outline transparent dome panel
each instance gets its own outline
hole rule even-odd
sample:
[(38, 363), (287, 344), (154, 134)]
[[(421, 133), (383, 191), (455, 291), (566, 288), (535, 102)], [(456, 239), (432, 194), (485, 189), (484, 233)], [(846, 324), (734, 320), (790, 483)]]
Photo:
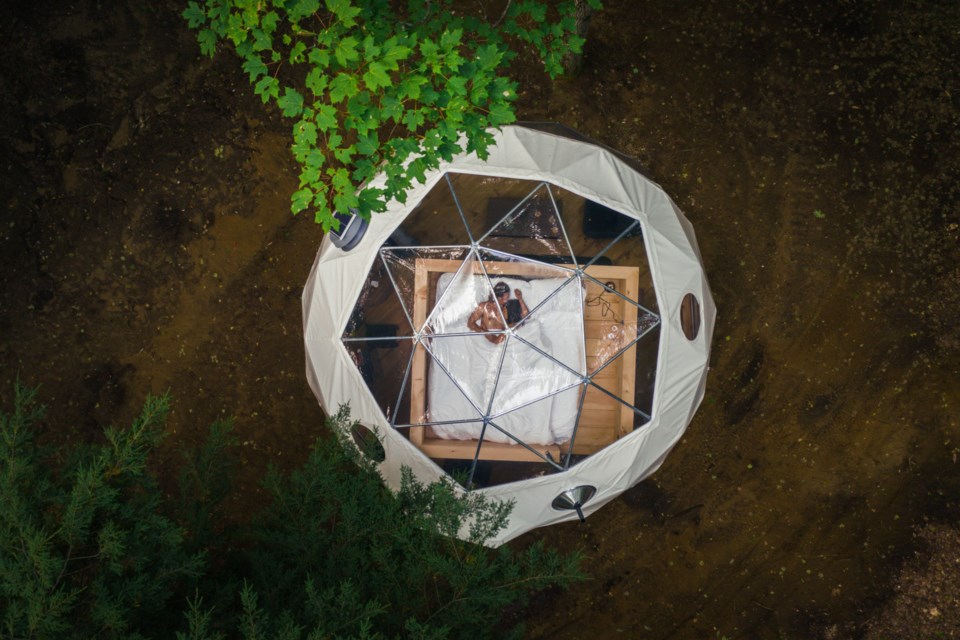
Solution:
[(399, 248), (382, 247), (379, 253), (393, 287), (414, 331), (419, 332), (422, 328), (432, 305), (433, 296), (439, 275), (434, 269), (439, 265), (446, 265), (455, 271), (469, 254), (469, 249), (462, 247), (433, 247)]
[(343, 338), (375, 338), (388, 340), (396, 336), (411, 336), (413, 333), (410, 316), (401, 301), (382, 256), (378, 254), (362, 288), (343, 334)]
[(522, 442), (528, 445), (560, 446), (555, 451), (554, 459), (564, 452), (575, 434), (580, 407), (581, 383), (574, 381), (568, 386), (553, 391), (549, 394), (527, 402), (519, 403), (508, 412), (490, 416), (502, 435), (489, 438), (499, 442)]
[(469, 245), (472, 241), (461, 215), (458, 203), (446, 177), (442, 177), (420, 201), (392, 235), (388, 243), (395, 246), (434, 246)]
[[(640, 420), (637, 416), (637, 411), (632, 404), (614, 391), (601, 387), (595, 383), (590, 383), (584, 393), (583, 404), (571, 452), (576, 456), (588, 456), (593, 454), (632, 432), (636, 427), (646, 423), (648, 419)], [(619, 389), (621, 383), (618, 381), (611, 386)], [(628, 392), (634, 391), (631, 384)]]
[(343, 342), (347, 351), (388, 422), (399, 420), (406, 420), (409, 413), (409, 403), (405, 401), (401, 391), (406, 373), (409, 367), (414, 343), (411, 338), (375, 339), (353, 339), (345, 338)]
[(479, 241), (482, 246), (495, 250), (533, 258), (546, 262), (571, 264), (575, 261), (558, 209), (559, 204), (553, 199), (549, 186), (544, 183), (522, 199), (504, 198), (491, 199), (488, 204), (489, 215), (493, 225)]
[(527, 315), (513, 328), (515, 338), (527, 344), (538, 352), (550, 358), (576, 377), (582, 377), (586, 372), (586, 355), (584, 342), (583, 305), (585, 292), (577, 278), (573, 277), (560, 282), (560, 287), (542, 297), (535, 293), (524, 296), (532, 307)]
[[(636, 268), (625, 272), (621, 270), (617, 279), (608, 273), (604, 282), (591, 277), (584, 278), (586, 292), (584, 316), (584, 333), (589, 353), (587, 371), (592, 375), (625, 350), (659, 323), (659, 317), (636, 303), (627, 296), (635, 289)], [(597, 275), (605, 275), (596, 272), (604, 267), (591, 267)]]
[(409, 398), (410, 411), (405, 415), (409, 418), (406, 422), (397, 421), (395, 426), (399, 428), (414, 425), (434, 425), (439, 429), (447, 424), (452, 428), (440, 432), (440, 437), (451, 437), (457, 439), (467, 439), (476, 435), (482, 423), (482, 413), (476, 401), (465, 393), (463, 384), (452, 378), (446, 366), (439, 362), (422, 343), (416, 343), (402, 393)]
[(492, 278), (496, 276), (514, 276), (526, 280), (552, 278), (564, 281), (575, 275), (574, 267), (570, 264), (560, 264), (542, 261), (532, 258), (492, 249), (480, 246), (476, 251), (483, 264), (484, 271)]
[[(539, 400), (551, 396), (578, 384), (580, 377), (561, 365), (554, 359), (535, 349), (517, 337), (529, 331), (539, 331), (539, 327), (532, 323), (523, 327), (506, 341), (506, 347), (495, 378), (495, 389), (489, 411), (489, 415), (496, 416), (500, 427), (525, 441), (530, 440), (511, 431), (514, 425), (522, 425), (527, 416), (537, 422), (543, 421), (530, 410), (523, 416), (515, 410), (535, 404)], [(508, 412), (512, 419), (509, 427), (503, 421)], [(542, 432), (542, 439), (552, 439), (551, 432)], [(533, 431), (534, 438), (540, 431)]]
[(652, 327), (627, 349), (622, 352), (591, 376), (591, 383), (600, 394), (594, 393), (593, 398), (596, 402), (609, 408), (619, 411), (622, 428), (631, 431), (644, 425), (650, 420), (656, 381), (656, 364), (659, 346), (660, 324)]
[(502, 331), (506, 328), (503, 312), (497, 298), (502, 292), (496, 294), (476, 255), (471, 253), (453, 273), (444, 273), (438, 277), (433, 298), (435, 302), (424, 327), (432, 334), (456, 334), (474, 332), (492, 334), (487, 338), (494, 343), (499, 343), (503, 341)]
[(512, 208), (543, 188), (544, 182), (537, 181), (449, 172), (446, 177), (464, 219), (469, 228), (473, 238), (478, 240), (495, 227)]
[[(432, 337), (424, 341), (431, 356), (429, 402), (431, 421), (456, 420), (488, 413), (500, 370), (506, 343), (490, 341), (486, 335), (476, 334), (462, 334), (464, 335)], [(463, 404), (464, 399), (470, 404), (469, 411)], [(457, 393), (447, 387), (451, 384), (455, 386)]]
[(609, 260), (622, 264), (629, 263), (638, 264), (646, 261), (646, 255), (636, 255), (629, 244), (613, 252), (612, 248), (619, 245), (619, 239), (631, 239), (642, 244), (642, 229), (635, 219), (620, 212), (562, 188), (551, 185), (550, 190), (551, 195), (556, 204), (578, 263), (584, 265), (605, 254)]

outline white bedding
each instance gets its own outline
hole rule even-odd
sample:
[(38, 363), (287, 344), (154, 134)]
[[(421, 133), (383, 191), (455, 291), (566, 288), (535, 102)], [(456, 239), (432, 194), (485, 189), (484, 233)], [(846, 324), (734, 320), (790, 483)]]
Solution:
[[(432, 426), (437, 436), (449, 439), (478, 439), (482, 428), (481, 415), (490, 407), (491, 422), (527, 444), (551, 445), (569, 440), (574, 428), (579, 400), (579, 376), (565, 369), (524, 343), (528, 341), (576, 371), (584, 371), (584, 347), (581, 306), (584, 293), (576, 281), (570, 282), (541, 309), (534, 309), (567, 280), (560, 278), (529, 280), (494, 277), (492, 283), (506, 282), (512, 291), (520, 289), (531, 314), (502, 345), (493, 344), (481, 334), (433, 338), (428, 345), (432, 353), (427, 386), (427, 409), (430, 422), (473, 420), (466, 423)], [(440, 324), (444, 333), (468, 333), (467, 320), (478, 304), (487, 298), (489, 290), (481, 276), (469, 276), (459, 279), (441, 302)], [(516, 444), (515, 440), (490, 425), (483, 436), (488, 441)], [(439, 280), (437, 298), (441, 299), (456, 274), (443, 274)], [(549, 395), (559, 389), (566, 389), (558, 394)], [(503, 364), (497, 377), (502, 356)]]

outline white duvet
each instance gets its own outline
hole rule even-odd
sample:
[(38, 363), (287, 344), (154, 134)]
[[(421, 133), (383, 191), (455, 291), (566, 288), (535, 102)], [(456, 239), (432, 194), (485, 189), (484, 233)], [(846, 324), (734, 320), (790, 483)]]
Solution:
[[(584, 368), (584, 346), (582, 316), (583, 291), (575, 279), (552, 278), (532, 280), (492, 277), (492, 283), (506, 282), (512, 292), (519, 288), (531, 313), (501, 345), (493, 344), (481, 334), (469, 334), (467, 320), (478, 304), (487, 299), (489, 290), (481, 276), (468, 276), (454, 282), (454, 274), (443, 274), (438, 283), (439, 313), (434, 314), (434, 327), (444, 333), (462, 333), (466, 335), (433, 338), (427, 345), (433, 356), (429, 366), (427, 407), (428, 417), (437, 436), (449, 439), (479, 439), (482, 428), (482, 415), (489, 413), (491, 422), (484, 434), (484, 440), (515, 444), (517, 440), (530, 444), (546, 445), (561, 443), (570, 439), (576, 422), (580, 388), (579, 382)], [(566, 281), (564, 288), (540, 308), (535, 308)], [(529, 345), (534, 345), (568, 367), (564, 368)]]

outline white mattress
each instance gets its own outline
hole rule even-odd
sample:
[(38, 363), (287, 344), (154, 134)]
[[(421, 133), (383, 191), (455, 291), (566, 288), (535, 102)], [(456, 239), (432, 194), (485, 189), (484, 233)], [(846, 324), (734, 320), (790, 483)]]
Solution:
[[(433, 338), (427, 345), (433, 355), (430, 363), (427, 387), (427, 417), (430, 422), (467, 421), (456, 424), (436, 425), (432, 427), (437, 436), (448, 439), (479, 439), (482, 427), (481, 417), (489, 406), (492, 423), (527, 444), (549, 445), (569, 441), (575, 425), (580, 393), (580, 376), (572, 371), (584, 372), (584, 347), (582, 317), (583, 290), (576, 281), (559, 278), (529, 280), (494, 277), (491, 282), (506, 282), (511, 290), (520, 289), (531, 314), (502, 345), (493, 344), (481, 334)], [(478, 304), (487, 298), (489, 288), (481, 276), (468, 276), (457, 281), (446, 298), (441, 298), (456, 274), (445, 274), (439, 279), (437, 298), (442, 299), (443, 333), (468, 332), (467, 320)], [(491, 425), (484, 432), (484, 440), (513, 444), (517, 442)], [(535, 345), (572, 369), (568, 371), (523, 342)], [(535, 308), (564, 282), (569, 283), (540, 309)]]

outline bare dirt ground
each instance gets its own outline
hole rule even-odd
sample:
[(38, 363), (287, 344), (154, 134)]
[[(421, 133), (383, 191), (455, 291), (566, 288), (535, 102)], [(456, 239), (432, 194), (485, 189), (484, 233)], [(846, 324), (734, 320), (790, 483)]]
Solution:
[[(960, 505), (960, 325), (960, 104), (960, 7), (951, 1), (914, 4), (700, 2), (693, 4), (612, 2), (593, 21), (582, 75), (550, 84), (535, 68), (521, 67), (520, 118), (557, 120), (638, 157), (694, 222), (719, 311), (707, 398), (684, 439), (657, 474), (581, 524), (531, 532), (516, 544), (543, 538), (556, 547), (586, 549), (591, 580), (566, 592), (544, 594), (523, 614), (531, 638), (960, 638)], [(268, 464), (295, 465), (322, 427), (323, 416), (304, 379), (299, 295), (321, 237), (320, 228), (287, 212), (296, 173), (288, 148), (289, 123), (259, 103), (231, 55), (203, 59), (175, 3), (77, 1), (20, 3), (1, 24), (5, 52), (0, 58), (0, 155), (4, 168), (0, 238), (0, 399), (7, 402), (15, 376), (41, 387), (49, 422), (67, 442), (131, 420), (148, 392), (172, 391), (175, 406), (161, 468), (220, 415), (235, 415), (244, 466), (232, 500), (235, 515), (257, 506), (257, 481)]]

